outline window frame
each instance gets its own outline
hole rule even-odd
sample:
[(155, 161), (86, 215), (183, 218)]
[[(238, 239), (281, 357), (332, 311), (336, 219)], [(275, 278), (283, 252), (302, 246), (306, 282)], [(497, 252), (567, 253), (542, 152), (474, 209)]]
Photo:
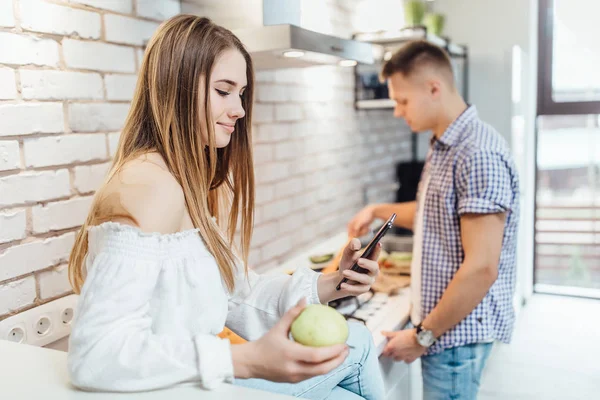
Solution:
[(553, 46), (554, 20), (553, 16), (554, 0), (539, 0), (538, 39), (538, 74), (537, 115), (569, 115), (592, 114), (600, 114), (600, 100), (588, 101), (562, 102), (556, 102), (552, 97), (552, 90), (553, 72), (552, 63), (554, 55)]

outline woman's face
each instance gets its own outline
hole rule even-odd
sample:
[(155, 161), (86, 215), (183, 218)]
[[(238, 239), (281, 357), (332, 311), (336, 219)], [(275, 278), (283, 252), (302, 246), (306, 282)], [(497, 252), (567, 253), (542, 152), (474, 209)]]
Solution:
[[(235, 132), (236, 122), (245, 116), (245, 111), (242, 106), (242, 96), (247, 86), (246, 69), (246, 63), (244, 58), (238, 50), (230, 49), (222, 53), (216, 61), (210, 79), (209, 95), (211, 107), (212, 119), (215, 124), (213, 128), (215, 133), (216, 148), (221, 148), (225, 147), (230, 143), (231, 137)], [(209, 138), (204, 138), (207, 143)]]

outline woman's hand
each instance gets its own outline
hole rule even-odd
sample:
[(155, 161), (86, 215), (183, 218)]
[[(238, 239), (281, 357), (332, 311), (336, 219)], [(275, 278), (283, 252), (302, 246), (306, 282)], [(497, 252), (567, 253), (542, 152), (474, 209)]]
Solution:
[(239, 378), (259, 378), (277, 382), (288, 382), (295, 383), (315, 376), (327, 374), (343, 363), (348, 354), (348, 347), (344, 344), (316, 348), (305, 346), (290, 340), (288, 336), (292, 323), (305, 307), (305, 301), (301, 300), (297, 305), (284, 314), (281, 320), (259, 340), (239, 345), (232, 346), (232, 353), (235, 376)]
[[(362, 253), (359, 239), (354, 238), (348, 244), (344, 250), (337, 273), (324, 274), (319, 277), (318, 284), (318, 288), (319, 298), (322, 303), (327, 303), (336, 299), (349, 296), (356, 296), (369, 291), (379, 273), (379, 265), (377, 261), (382, 247), (379, 243), (369, 258), (359, 259)], [(350, 269), (356, 260), (358, 260), (358, 265), (367, 271), (363, 273), (354, 271)], [(344, 277), (349, 280), (341, 285), (340, 290), (335, 289)]]
[[(346, 247), (339, 266), (340, 279), (347, 278), (348, 282), (342, 284), (340, 290), (344, 296), (356, 296), (369, 291), (376, 278), (379, 273), (379, 265), (377, 260), (381, 251), (381, 246), (380, 242), (368, 258), (359, 259), (361, 252), (361, 247), (359, 239), (353, 238)], [(358, 259), (358, 265), (367, 271), (362, 273), (350, 269)]]

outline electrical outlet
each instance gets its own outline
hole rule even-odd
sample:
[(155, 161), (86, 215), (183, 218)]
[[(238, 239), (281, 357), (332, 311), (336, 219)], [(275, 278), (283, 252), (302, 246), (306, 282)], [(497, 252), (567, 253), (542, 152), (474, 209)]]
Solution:
[(0, 340), (6, 340), (38, 346), (44, 346), (70, 335), (71, 329), (71, 323), (75, 314), (77, 302), (79, 296), (75, 295), (70, 295), (20, 313), (6, 319), (0, 321)]

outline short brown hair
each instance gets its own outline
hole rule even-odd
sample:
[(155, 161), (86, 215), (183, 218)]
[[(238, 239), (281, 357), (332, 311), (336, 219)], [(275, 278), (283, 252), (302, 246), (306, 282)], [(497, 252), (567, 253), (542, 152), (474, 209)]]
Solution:
[(392, 56), (383, 66), (380, 77), (383, 82), (395, 73), (399, 72), (406, 77), (411, 76), (415, 71), (424, 66), (433, 66), (449, 73), (449, 77), (453, 83), (452, 67), (450, 59), (446, 52), (441, 48), (429, 42), (422, 40), (418, 40), (409, 42), (396, 51)]

